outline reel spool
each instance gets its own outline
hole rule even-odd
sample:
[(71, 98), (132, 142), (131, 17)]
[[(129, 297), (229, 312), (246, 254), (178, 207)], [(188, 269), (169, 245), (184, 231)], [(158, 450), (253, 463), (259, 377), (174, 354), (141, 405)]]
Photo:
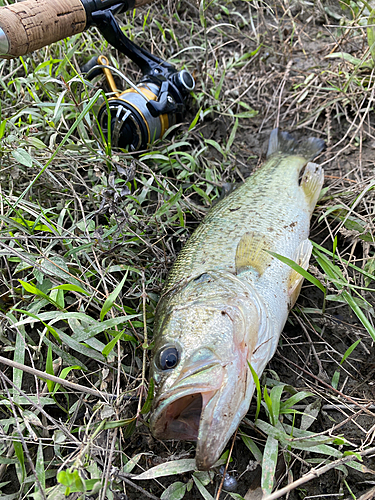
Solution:
[[(111, 91), (114, 96), (108, 99), (108, 108), (106, 103), (102, 104), (98, 114), (98, 120), (104, 134), (108, 134), (109, 123), (112, 146), (133, 151), (144, 149), (155, 140), (161, 138), (169, 127), (183, 120), (183, 115), (185, 108), (185, 100), (190, 91), (194, 89), (195, 83), (193, 78), (187, 70), (170, 72), (168, 78), (158, 68), (154, 68), (152, 72), (144, 76), (136, 86), (118, 70), (110, 66), (107, 58), (102, 55), (93, 59), (82, 69), (88, 72), (86, 78), (90, 79), (97, 75), (101, 67)], [(132, 86), (123, 92), (118, 90), (113, 77), (112, 70)]]

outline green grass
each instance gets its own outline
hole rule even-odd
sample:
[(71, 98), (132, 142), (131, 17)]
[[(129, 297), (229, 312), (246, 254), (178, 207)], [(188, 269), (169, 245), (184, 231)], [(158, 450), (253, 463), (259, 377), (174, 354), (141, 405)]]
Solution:
[[(328, 178), (312, 222), (313, 257), (301, 295), (283, 335), (278, 354), (262, 377), (248, 415), (238, 433), (232, 454), (229, 446), (220, 463), (236, 469), (242, 497), (249, 482), (248, 462), (262, 464), (261, 487), (268, 493), (301, 476), (303, 467), (322, 467), (370, 442), (366, 424), (341, 429), (340, 422), (366, 406), (370, 392), (365, 373), (367, 356), (373, 352), (374, 326), (373, 168), (362, 154), (370, 143), (372, 77), (363, 63), (369, 61), (358, 46), (358, 37), (368, 46), (366, 26), (373, 14), (360, 9), (333, 30), (339, 38), (348, 26), (341, 49), (358, 60), (317, 57), (303, 54), (303, 23), (297, 15), (273, 5), (217, 1), (199, 4), (155, 4), (122, 16), (123, 31), (137, 43), (195, 74), (197, 82), (184, 123), (140, 155), (112, 149), (97, 126), (96, 113), (103, 100), (102, 79), (86, 83), (79, 74), (79, 66), (101, 52), (135, 82), (141, 77), (136, 67), (109, 47), (95, 28), (15, 61), (0, 61), (0, 313), (0, 356), (60, 378), (61, 382), (35, 377), (19, 368), (1, 367), (0, 498), (12, 500), (17, 498), (50, 499), (99, 494), (99, 499), (114, 499), (116, 491), (165, 499), (216, 498), (218, 491), (218, 467), (206, 474), (195, 471), (193, 446), (187, 443), (159, 443), (150, 437), (147, 421), (154, 387), (147, 377), (154, 313), (165, 277), (181, 247), (227, 185), (241, 182), (262, 160), (262, 144), (278, 121), (281, 127), (325, 138), (331, 147), (323, 160)], [(335, 465), (339, 479), (332, 482), (332, 494), (342, 488), (346, 495), (359, 495), (350, 468), (367, 477), (368, 467), (354, 454), (352, 462)], [(328, 55), (333, 42), (319, 21), (309, 35), (324, 41), (324, 55)], [(285, 72), (288, 57), (303, 59), (307, 69)], [(284, 369), (283, 355), (308, 372), (294, 373), (293, 364)], [(284, 473), (274, 475), (279, 459), (285, 464)], [(79, 385), (77, 391), (64, 385), (64, 380)]]

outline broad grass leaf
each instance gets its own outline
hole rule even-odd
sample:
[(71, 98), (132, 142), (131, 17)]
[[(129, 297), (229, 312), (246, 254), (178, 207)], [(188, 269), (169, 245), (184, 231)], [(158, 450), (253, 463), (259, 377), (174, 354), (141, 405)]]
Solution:
[(116, 265), (112, 265), (107, 268), (106, 271), (108, 273), (122, 272), (126, 271), (133, 272), (140, 275), (142, 274), (142, 271), (141, 270), (131, 266), (122, 264), (118, 264)]
[(73, 284), (77, 286), (81, 286), (80, 285), (79, 281), (75, 279), (69, 269), (65, 260), (61, 256), (57, 255), (54, 255), (48, 259), (43, 259), (41, 265), (41, 269), (43, 273), (47, 275), (51, 275), (61, 279), (66, 283)]
[(165, 201), (155, 214), (155, 217), (159, 217), (164, 214), (168, 212), (176, 203), (181, 197), (182, 195), (182, 188), (180, 188), (179, 191), (169, 198), (169, 200)]
[(215, 91), (214, 96), (216, 100), (218, 100), (222, 89), (225, 78), (225, 71), (223, 71), (221, 75), (220, 79)]
[(53, 305), (58, 309), (60, 309), (59, 305), (50, 297), (34, 285), (31, 283), (26, 282), (21, 280), (18, 280), (19, 282), (25, 290), (25, 291), (34, 295), (42, 297)]
[[(136, 418), (135, 418), (131, 420), (123, 432), (123, 438), (126, 439), (130, 438), (134, 432), (136, 427)], [(117, 422), (111, 422), (111, 424), (115, 423)]]
[(225, 157), (226, 155), (226, 154), (223, 150), (219, 143), (211, 139), (206, 139), (205, 142), (206, 143), (210, 145), (216, 149), (221, 155)]
[(339, 382), (340, 375), (340, 371), (338, 370), (336, 371), (335, 371), (333, 376), (332, 379), (331, 384), (334, 389), (337, 389)]
[(19, 163), (27, 167), (32, 167), (33, 163), (33, 160), (29, 153), (24, 150), (21, 148), (17, 148), (16, 150), (12, 151), (12, 155), (15, 160)]
[(201, 24), (203, 28), (206, 28), (207, 26), (207, 22), (205, 16), (206, 3), (205, 0), (200, 0), (199, 5), (199, 15)]
[(348, 62), (354, 66), (358, 66), (363, 68), (366, 67), (370, 68), (373, 64), (374, 63), (365, 62), (360, 59), (355, 57), (348, 53), (342, 52), (334, 52), (336, 53), (332, 53), (325, 56), (325, 59), (329, 59), (339, 58), (344, 60)]
[[(8, 230), (15, 231), (13, 230), (17, 229), (21, 231), (21, 233), (28, 232), (26, 233), (32, 234), (32, 232), (30, 226), (21, 219), (17, 217), (7, 217), (0, 215), (0, 220), (4, 222), (8, 225)], [(12, 252), (7, 252), (9, 253), (5, 253), (5, 255), (12, 255)], [(22, 255), (22, 252), (17, 252), (21, 255)], [(27, 262), (27, 259), (24, 260)], [(18, 222), (21, 221), (23, 222)]]
[(100, 350), (99, 353), (94, 350), (87, 347), (80, 343), (75, 339), (58, 328), (54, 328), (50, 325), (42, 321), (38, 316), (27, 311), (15, 309), (15, 311), (28, 315), (37, 320), (42, 322), (47, 329), (61, 344), (62, 340), (67, 346), (85, 356), (91, 357), (99, 361), (104, 361), (105, 359)]
[(122, 316), (118, 317), (109, 319), (102, 322), (101, 323), (96, 321), (91, 324), (86, 330), (85, 333), (81, 333), (76, 335), (74, 333), (73, 336), (77, 341), (86, 341), (91, 338), (106, 330), (109, 330), (118, 325), (126, 323), (131, 320), (140, 316), (140, 314), (134, 314), (136, 315)]
[(301, 418), (300, 429), (302, 430), (306, 430), (313, 424), (317, 417), (320, 411), (321, 405), (321, 399), (317, 398), (315, 401), (307, 405)]
[(55, 322), (62, 320), (77, 320), (87, 325), (83, 328), (77, 330), (73, 328), (74, 332), (71, 337), (80, 342), (86, 341), (90, 338), (95, 336), (105, 330), (109, 330), (114, 327), (123, 323), (126, 323), (130, 320), (139, 317), (141, 313), (137, 314), (113, 318), (100, 322), (92, 318), (85, 313), (75, 312), (68, 313), (63, 311), (55, 311), (40, 313), (38, 315), (30, 314), (26, 311), (19, 310), (23, 313), (25, 313), (29, 316), (17, 322), (14, 326), (19, 327), (20, 325), (31, 324), (38, 321), (45, 322), (51, 320)]
[[(70, 372), (71, 371), (76, 369), (77, 370), (82, 370), (82, 367), (79, 365), (73, 365), (75, 366), (70, 366), (63, 369), (60, 374), (59, 377), (60, 378), (64, 380), (65, 380), (67, 376)], [(60, 386), (60, 384), (56, 384), (53, 391), (51, 395), (53, 396), (56, 393)]]
[[(25, 356), (26, 342), (25, 338), (26, 338), (24, 327), (20, 327), (19, 331), (17, 332), (14, 352), (13, 359), (17, 363), (24, 364)], [(23, 370), (17, 368), (13, 368), (13, 382), (15, 387), (22, 388)], [(17, 321), (13, 314), (9, 312), (7, 316), (14, 325)], [(16, 390), (14, 397), (14, 400), (17, 404), (19, 401), (20, 395)]]
[[(45, 397), (35, 396), (30, 395), (27, 398), (23, 396), (20, 396), (17, 402), (18, 404), (23, 405), (27, 405), (34, 404), (38, 406), (52, 405), (56, 405), (56, 403), (53, 399), (49, 397)], [(0, 405), (9, 406), (9, 401), (4, 399), (5, 400), (0, 400)], [(14, 397), (13, 400), (14, 402)]]
[[(329, 280), (330, 280), (335, 284), (336, 288), (341, 289), (347, 284), (342, 273), (339, 267), (331, 261), (326, 256), (322, 254), (318, 251), (314, 251), (314, 255), (317, 261)], [(332, 252), (332, 260), (334, 256)]]
[(210, 205), (212, 204), (211, 198), (207, 195), (207, 193), (200, 188), (193, 184), (192, 188)]
[(184, 496), (186, 492), (187, 485), (188, 484), (177, 481), (169, 486), (162, 494), (160, 498), (162, 499), (160, 500), (181, 500)]
[[(113, 429), (126, 426), (125, 432), (124, 433), (124, 437), (127, 438), (131, 435), (135, 427), (136, 421), (136, 417), (132, 417), (134, 418), (124, 419), (120, 420), (108, 421), (104, 424), (102, 428), (105, 430)], [(133, 430), (129, 434), (129, 428)], [(96, 423), (93, 425), (97, 427)]]
[(266, 406), (267, 407), (270, 420), (274, 426), (276, 423), (274, 416), (273, 410), (272, 401), (268, 393), (267, 386), (264, 387), (263, 395)]
[[(41, 321), (43, 325), (47, 328), (48, 332), (52, 334), (61, 345), (61, 340), (56, 330), (51, 326), (44, 322), (40, 320), (39, 320), (38, 316), (29, 311), (27, 311), (19, 309), (14, 309), (14, 311), (24, 314), (38, 320), (39, 321)], [(16, 326), (18, 325), (13, 325)]]
[(106, 358), (109, 355), (117, 343), (122, 337), (125, 332), (125, 330), (121, 330), (104, 348), (101, 352)]
[(205, 500), (214, 500), (214, 498), (206, 489), (200, 480), (194, 475), (193, 474), (193, 479), (199, 491), (204, 499)]
[(341, 290), (341, 297), (349, 306), (368, 332), (374, 342), (375, 340), (375, 329), (355, 300), (348, 291), (342, 289), (348, 284), (345, 280), (340, 268), (332, 263), (327, 256), (322, 253), (317, 249), (315, 244), (314, 255), (317, 261), (327, 276), (334, 284), (338, 290)]
[[(54, 376), (52, 351), (51, 346), (49, 346), (47, 351), (46, 364), (46, 373)], [(50, 393), (53, 391), (55, 384), (53, 381), (46, 379), (47, 386)]]
[(200, 107), (195, 117), (190, 125), (188, 129), (189, 131), (193, 129), (197, 123), (199, 119), (201, 111), (202, 111), (202, 107)]
[(214, 476), (213, 472), (211, 471), (195, 471), (194, 474), (195, 477), (198, 478), (201, 483), (205, 486), (207, 486), (212, 480)]
[(24, 229), (26, 228), (30, 231), (27, 232), (42, 231), (52, 233), (53, 233), (53, 231), (50, 227), (46, 225), (32, 220), (28, 220), (24, 218), (15, 217), (11, 217), (12, 220), (19, 225)]
[(80, 286), (79, 285), (69, 284), (62, 284), (64, 285), (59, 285), (55, 287), (54, 287), (50, 290), (56, 290), (73, 291), (78, 292), (84, 294), (88, 296), (92, 295), (92, 293), (87, 291)]
[(149, 383), (149, 387), (147, 397), (145, 402), (141, 410), (141, 414), (147, 414), (151, 409), (152, 402), (154, 395), (154, 382), (153, 378), (151, 378)]
[(123, 466), (122, 471), (123, 473), (128, 474), (132, 472), (135, 467), (138, 463), (140, 459), (146, 453), (139, 453), (133, 457)]
[(375, 30), (374, 26), (375, 22), (375, 9), (373, 9), (370, 13), (367, 24), (367, 36), (369, 48), (372, 58), (372, 62), (374, 65), (375, 61)]
[(78, 342), (69, 335), (61, 330), (55, 327), (55, 330), (59, 336), (62, 341), (70, 348), (74, 350), (74, 351), (90, 358), (96, 359), (98, 361), (105, 361), (104, 357), (101, 353)]
[(47, 146), (39, 139), (35, 137), (29, 136), (27, 138), (27, 143), (33, 147), (39, 150), (42, 150), (46, 148)]
[(43, 341), (47, 346), (51, 346), (53, 352), (63, 360), (65, 365), (66, 364), (69, 366), (75, 366), (73, 365), (81, 366), (82, 370), (88, 370), (87, 366), (80, 360), (79, 360), (71, 354), (62, 349), (54, 343), (50, 341), (47, 337), (48, 336), (43, 336)]
[(325, 288), (319, 280), (313, 276), (307, 271), (300, 266), (292, 260), (279, 254), (269, 251), (266, 252), (268, 253), (282, 262), (288, 265), (289, 266), (310, 282), (316, 286), (324, 293), (327, 292)]
[(267, 439), (263, 455), (262, 467), (261, 486), (265, 494), (271, 494), (273, 487), (276, 467), (278, 455), (278, 440), (269, 435)]
[(258, 111), (254, 110), (250, 110), (252, 111), (247, 111), (236, 113), (232, 115), (231, 116), (235, 118), (251, 118), (257, 115), (258, 115)]
[(331, 213), (336, 211), (339, 210), (341, 211), (344, 207), (342, 206), (344, 205), (338, 204), (337, 205), (331, 206), (327, 208), (323, 214), (319, 217), (318, 222), (320, 222), (325, 218)]
[(231, 148), (233, 144), (235, 138), (239, 122), (237, 117), (235, 120), (235, 123), (231, 131), (231, 133), (225, 148), (226, 153), (230, 153)]
[(262, 396), (260, 383), (258, 375), (252, 367), (249, 361), (248, 360), (248, 365), (250, 369), (256, 387), (257, 397), (257, 407), (254, 421), (256, 422), (259, 415), (261, 404), (261, 400)]
[[(296, 449), (305, 450), (326, 455), (333, 456), (340, 458), (343, 454), (335, 448), (326, 444), (327, 443), (332, 443), (335, 439), (335, 437), (314, 437), (313, 433), (289, 426), (285, 424), (283, 426), (287, 432), (281, 428), (281, 423), (279, 426), (275, 427), (261, 420), (258, 420), (256, 426), (268, 435), (278, 440), (284, 446), (289, 446)], [(293, 431), (293, 438), (291, 434)]]
[(285, 413), (286, 410), (291, 408), (296, 404), (302, 400), (308, 397), (312, 397), (313, 395), (312, 393), (305, 391), (300, 391), (289, 398), (285, 401), (280, 403), (280, 414)]
[(64, 291), (62, 290), (54, 290), (50, 289), (49, 296), (52, 300), (53, 300), (58, 304), (60, 309), (64, 309), (65, 307), (65, 300)]
[[(227, 463), (229, 454), (229, 450), (226, 450), (221, 456), (218, 460), (212, 467), (218, 467)], [(230, 462), (232, 462), (232, 460), (234, 459), (230, 458)]]
[(365, 465), (355, 461), (348, 461), (350, 462), (346, 462), (345, 465), (358, 471), (362, 473), (369, 473), (373, 475), (375, 474), (374, 471), (365, 466)]
[(344, 354), (340, 363), (341, 364), (347, 359), (357, 346), (361, 341), (361, 339), (359, 339), (353, 343), (346, 351)]
[(195, 459), (181, 459), (167, 462), (156, 466), (144, 472), (138, 476), (133, 478), (133, 480), (144, 480), (153, 479), (159, 477), (174, 475), (196, 470), (196, 464)]
[[(344, 364), (343, 363), (350, 355), (361, 341), (361, 339), (360, 339), (356, 341), (346, 350), (340, 362), (340, 365)], [(337, 389), (339, 381), (340, 375), (340, 371), (336, 370), (332, 378), (332, 382), (331, 383), (334, 388)], [(353, 300), (355, 299), (354, 297)]]
[(7, 121), (6, 119), (0, 122), (0, 141), (4, 135), (5, 130)]
[(277, 385), (271, 389), (270, 396), (270, 397), (272, 404), (272, 410), (275, 423), (279, 418), (280, 408), (280, 404), (281, 396), (284, 390), (284, 385)]
[(353, 299), (353, 298), (348, 292), (344, 291), (343, 290), (342, 295), (342, 296), (366, 329), (374, 342), (375, 340), (375, 330), (371, 323), (366, 316), (362, 310), (358, 305)]
[[(44, 464), (43, 447), (42, 442), (40, 439), (39, 441), (36, 460), (35, 467), (35, 471), (38, 479), (43, 491), (44, 491), (45, 487), (45, 468)], [(39, 491), (39, 487), (35, 486), (36, 491)]]
[(256, 444), (250, 437), (243, 433), (241, 433), (240, 436), (242, 440), (249, 450), (250, 450), (257, 462), (262, 463), (263, 457), (263, 455), (259, 448)]
[[(369, 273), (366, 269), (363, 269), (353, 264), (342, 258), (341, 257), (341, 262), (346, 265), (350, 267), (358, 272), (362, 274), (367, 278), (371, 280), (375, 280), (375, 277), (373, 273)], [(312, 241), (312, 242), (314, 249), (313, 253), (315, 257), (315, 252), (318, 250), (320, 253), (320, 255), (323, 254), (329, 255), (332, 259), (333, 257), (333, 252), (327, 249)]]
[(105, 316), (109, 311), (112, 307), (121, 291), (123, 287), (127, 277), (127, 272), (121, 281), (117, 286), (113, 292), (109, 295), (105, 301), (101, 311), (100, 314), (100, 321), (104, 321), (103, 320)]
[(14, 464), (16, 465), (16, 470), (18, 478), (20, 484), (24, 484), (23, 483), (26, 477), (26, 475), (25, 460), (23, 447), (20, 441), (13, 440), (13, 444), (16, 456), (18, 460), (18, 463)]

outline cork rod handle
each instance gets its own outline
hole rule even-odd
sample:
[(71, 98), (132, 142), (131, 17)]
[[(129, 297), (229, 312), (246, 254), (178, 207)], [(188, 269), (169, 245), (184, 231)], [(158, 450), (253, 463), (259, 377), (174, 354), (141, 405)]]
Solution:
[[(87, 18), (85, 9), (81, 0), (26, 0), (4, 7), (0, 7), (0, 58), (9, 58), (21, 56), (63, 39), (84, 31), (87, 25)], [(144, 5), (152, 0), (135, 0), (135, 8)]]

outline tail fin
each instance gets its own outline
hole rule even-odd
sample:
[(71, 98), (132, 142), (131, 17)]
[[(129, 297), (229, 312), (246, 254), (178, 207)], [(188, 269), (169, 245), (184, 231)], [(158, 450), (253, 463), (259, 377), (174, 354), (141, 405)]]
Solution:
[(282, 153), (290, 155), (298, 155), (303, 156), (306, 160), (311, 161), (325, 148), (325, 144), (324, 140), (318, 138), (312, 137), (298, 141), (292, 137), (288, 132), (282, 132), (277, 128), (272, 131), (270, 136), (267, 154), (267, 158), (276, 153)]

